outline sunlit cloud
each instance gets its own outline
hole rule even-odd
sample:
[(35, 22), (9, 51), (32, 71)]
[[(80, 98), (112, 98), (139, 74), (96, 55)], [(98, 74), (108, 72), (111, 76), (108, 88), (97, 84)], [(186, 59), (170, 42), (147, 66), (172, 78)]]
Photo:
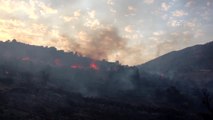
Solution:
[(65, 21), (65, 22), (69, 22), (77, 18), (70, 16), (61, 16), (59, 17)]
[(27, 16), (31, 19), (38, 19), (39, 17), (39, 16), (43, 15), (43, 16), (51, 14), (56, 14), (58, 11), (56, 9), (52, 8), (51, 7), (46, 5), (44, 2), (37, 0), (21, 1), (23, 0), (1, 0), (0, 3), (1, 4), (0, 9), (1, 10), (7, 13), (12, 14), (20, 15), (22, 14)]
[(80, 17), (81, 15), (81, 10), (76, 10), (78, 11), (74, 11), (74, 17)]
[(59, 12), (57, 10), (45, 5), (45, 3), (36, 1), (36, 5), (37, 3), (38, 7), (40, 7), (41, 16), (42, 15), (55, 14)]
[(165, 32), (163, 31), (156, 31), (158, 32), (154, 32), (153, 35), (158, 36), (165, 34)]
[(161, 4), (161, 6), (162, 10), (167, 11), (168, 11), (171, 6), (168, 4), (164, 2)]
[(134, 11), (132, 12), (136, 11), (136, 8), (132, 6), (128, 6), (128, 10), (130, 11)]
[(124, 30), (129, 33), (132, 33), (133, 31), (133, 29), (131, 25), (129, 25), (125, 27)]
[(182, 10), (177, 10), (173, 12), (172, 15), (176, 17), (180, 17), (188, 15), (188, 13)]
[(114, 4), (113, 0), (107, 0), (107, 4), (111, 5), (115, 5)]

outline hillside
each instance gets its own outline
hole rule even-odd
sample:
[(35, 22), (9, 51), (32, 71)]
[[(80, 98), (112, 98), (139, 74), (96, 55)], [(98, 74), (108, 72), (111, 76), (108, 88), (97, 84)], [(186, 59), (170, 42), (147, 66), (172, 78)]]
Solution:
[[(72, 52), (68, 53), (63, 51), (59, 51), (52, 47), (53, 48), (42, 47), (29, 45), (17, 42), (14, 39), (13, 41), (3, 42), (0, 43), (0, 68), (1, 72), (0, 74), (2, 78), (9, 77), (16, 79), (20, 79), (31, 79), (27, 81), (32, 83), (37, 82), (41, 84), (47, 84), (43, 82), (52, 81), (49, 85), (61, 87), (64, 89), (68, 89), (68, 91), (73, 91), (88, 95), (97, 95), (99, 91), (96, 84), (101, 85), (105, 83), (109, 79), (117, 79), (117, 80), (121, 78), (121, 74), (124, 74), (122, 79), (127, 79), (116, 83), (113, 85), (121, 84), (121, 86), (118, 90), (123, 89), (122, 87), (126, 86), (124, 89), (128, 89), (129, 84), (128, 83), (131, 75), (134, 75), (135, 68), (131, 68), (126, 66), (123, 66), (116, 62), (98, 61), (85, 57), (83, 57), (77, 53)], [(118, 75), (114, 74), (115, 72), (119, 73)], [(46, 79), (43, 81), (41, 80)]]
[[(106, 120), (139, 120), (143, 119), (154, 120), (171, 120), (169, 119), (178, 120), (195, 120), (212, 118), (213, 115), (208, 111), (212, 111), (212, 105), (207, 106), (201, 102), (206, 99), (205, 95), (213, 95), (211, 91), (206, 91), (205, 94), (200, 86), (192, 86), (191, 80), (188, 85), (180, 81), (181, 84), (176, 83), (168, 77), (166, 77), (167, 71), (163, 75), (152, 72), (150, 74), (151, 67), (143, 67), (139, 68), (120, 65), (119, 62), (108, 62), (104, 60), (100, 61), (95, 60), (85, 57), (74, 52), (69, 52), (59, 51), (52, 47), (51, 48), (24, 44), (13, 40), (14, 41), (0, 42), (0, 119), (5, 120), (9, 120), (13, 119), (20, 120), (44, 120), (48, 119), (55, 120), (61, 119), (66, 120), (70, 119), (77, 120), (81, 119), (86, 120), (93, 120), (97, 119)], [(208, 59), (212, 56), (206, 53), (205, 57), (200, 56), (200, 59), (210, 60)], [(210, 50), (210, 47), (200, 53), (200, 54)], [(177, 56), (175, 59), (177, 59), (180, 53), (176, 52)], [(141, 68), (147, 68), (146, 71), (144, 69), (140, 72)], [(184, 53), (182, 53), (182, 57), (188, 52)], [(201, 67), (203, 70), (203, 66), (201, 63)], [(173, 62), (171, 60), (166, 62)], [(149, 62), (152, 63), (156, 60)]]
[(183, 80), (191, 80), (195, 81), (200, 84), (205, 85), (209, 84), (209, 81), (211, 81), (213, 77), (213, 42), (212, 42), (202, 45), (198, 45), (183, 49), (183, 50), (171, 52), (171, 53), (166, 54), (139, 66), (140, 71), (147, 71), (154, 74), (158, 74), (178, 81)]
[[(118, 62), (112, 63), (107, 62), (103, 60), (104, 61), (96, 61), (92, 59), (85, 57), (76, 52), (65, 52), (61, 50), (57, 50), (57, 49), (53, 47), (49, 47), (35, 46), (22, 43), (16, 41), (16, 40), (12, 40), (14, 41), (0, 42), (0, 55), (2, 59), (7, 59), (16, 61), (31, 62), (35, 64), (39, 64), (48, 65), (56, 67), (60, 67), (75, 68), (80, 68), (84, 69), (91, 68), (99, 67), (103, 67), (103, 69), (106, 69), (106, 65), (108, 67), (110, 67), (113, 65), (119, 65), (119, 63)], [(98, 64), (100, 64), (103, 66), (98, 66)], [(96, 64), (97, 64), (97, 66), (93, 65)]]

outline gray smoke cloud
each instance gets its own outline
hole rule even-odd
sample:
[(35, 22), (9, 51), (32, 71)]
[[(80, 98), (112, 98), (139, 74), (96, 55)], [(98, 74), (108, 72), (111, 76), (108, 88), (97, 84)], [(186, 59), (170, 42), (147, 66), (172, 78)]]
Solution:
[(118, 51), (126, 49), (126, 41), (124, 38), (120, 37), (116, 28), (111, 28), (109, 29), (102, 29), (90, 32), (89, 33), (85, 32), (80, 32), (79, 35), (79, 40), (75, 40), (75, 41), (70, 43), (74, 45), (72, 45), (72, 49), (73, 49), (82, 54), (93, 58), (101, 60), (102, 59), (107, 59), (112, 55), (116, 54)]

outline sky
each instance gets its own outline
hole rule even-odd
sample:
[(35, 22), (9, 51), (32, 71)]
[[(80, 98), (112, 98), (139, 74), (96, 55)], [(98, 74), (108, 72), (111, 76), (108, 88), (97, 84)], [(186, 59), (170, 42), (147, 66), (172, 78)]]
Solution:
[(29, 44), (43, 46), (53, 46), (60, 50), (77, 52), (84, 56), (99, 60), (118, 61), (122, 64), (129, 65), (136, 65), (144, 63), (169, 52), (182, 49), (193, 45), (206, 43), (212, 41), (213, 36), (212, 32), (213, 24), (213, 0), (0, 0), (0, 40), (3, 41), (15, 39), (20, 42), (23, 42)]

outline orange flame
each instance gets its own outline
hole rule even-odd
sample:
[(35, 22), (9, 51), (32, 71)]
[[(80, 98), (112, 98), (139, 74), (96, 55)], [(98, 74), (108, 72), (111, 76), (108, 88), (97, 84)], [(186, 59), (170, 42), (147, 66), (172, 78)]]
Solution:
[(99, 68), (97, 64), (95, 63), (91, 63), (90, 66), (90, 68), (95, 70), (99, 70)]

